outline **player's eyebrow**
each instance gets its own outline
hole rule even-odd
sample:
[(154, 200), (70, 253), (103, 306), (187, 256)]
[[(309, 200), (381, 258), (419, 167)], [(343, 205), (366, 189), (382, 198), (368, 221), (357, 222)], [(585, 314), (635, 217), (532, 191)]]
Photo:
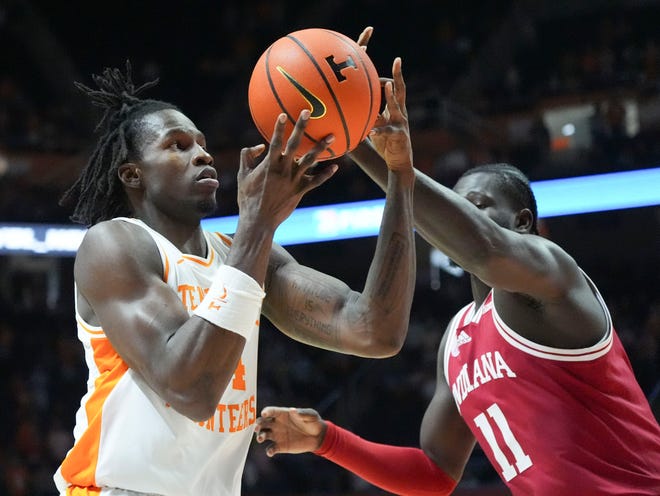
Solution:
[(163, 139), (167, 139), (173, 135), (180, 134), (192, 134), (197, 139), (201, 139), (205, 141), (206, 139), (205, 134), (198, 130), (191, 130), (190, 128), (180, 127), (175, 127), (167, 130), (163, 135)]

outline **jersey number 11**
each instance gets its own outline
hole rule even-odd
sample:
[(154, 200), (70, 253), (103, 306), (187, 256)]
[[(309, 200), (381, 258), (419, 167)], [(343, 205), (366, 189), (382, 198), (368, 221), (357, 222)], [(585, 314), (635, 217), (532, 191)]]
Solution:
[[(500, 467), (500, 472), (503, 479), (508, 482), (523, 471), (532, 466), (531, 458), (524, 452), (518, 441), (512, 432), (506, 419), (502, 411), (498, 405), (495, 403), (486, 409), (488, 416), (483, 411), (473, 419), (476, 425), (480, 430), (488, 443), (496, 460)], [(490, 418), (499, 430), (502, 438), (514, 457), (515, 468), (499, 446), (492, 427)]]

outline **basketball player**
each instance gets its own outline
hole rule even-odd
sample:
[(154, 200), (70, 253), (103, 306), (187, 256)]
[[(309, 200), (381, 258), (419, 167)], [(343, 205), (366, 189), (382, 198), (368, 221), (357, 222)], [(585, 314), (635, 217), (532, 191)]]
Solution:
[(203, 133), (174, 104), (139, 97), (140, 92), (156, 82), (134, 87), (128, 66), (125, 74), (113, 68), (93, 77), (98, 89), (77, 85), (106, 111), (101, 123), (106, 128), (83, 173), (61, 201), (74, 207), (72, 219), (90, 226), (75, 259), (75, 302), (78, 336), (84, 345), (89, 372), (88, 389), (76, 417), (75, 442), (54, 477), (60, 493), (72, 496), (155, 494), (165, 496), (239, 495), (243, 468), (257, 415), (256, 376), (259, 323), (261, 313), (289, 337), (318, 347), (365, 357), (388, 357), (398, 352), (405, 338), (415, 279), (415, 257), (412, 217), (413, 183), (412, 152), (404, 107), (393, 97), (391, 84), (386, 91), (388, 110), (378, 121), (389, 167), (386, 205), (377, 246), (362, 293), (353, 290), (340, 280), (299, 264), (281, 247), (273, 243), (274, 230), (293, 212), (304, 194), (328, 180), (338, 167), (334, 164), (308, 174), (317, 157), (334, 139), (330, 135), (298, 160), (293, 159), (311, 113), (303, 109), (287, 142), (283, 143), (286, 114), (279, 115), (269, 148), (259, 145), (241, 150), (238, 177), (239, 222), (234, 237), (204, 231), (199, 222), (216, 208), (217, 172)]
[[(331, 423), (310, 409), (266, 407), (257, 422), (257, 442), (266, 442), (267, 454), (315, 452), (391, 493), (406, 495), (450, 495), (460, 478), (477, 441), (496, 470), (514, 495), (660, 495), (660, 428), (635, 377), (599, 290), (568, 253), (551, 241), (538, 235), (536, 202), (527, 178), (517, 168), (503, 163), (472, 168), (461, 177), (452, 191), (416, 170), (414, 210), (415, 228), (431, 245), (442, 251), (470, 274), (473, 300), (457, 312), (450, 322), (438, 350), (436, 390), (424, 415), (420, 431), (421, 448), (390, 446), (367, 441)], [(382, 187), (386, 186), (387, 170), (367, 141), (351, 156)], [(398, 98), (404, 99), (402, 74), (394, 72), (394, 84)]]

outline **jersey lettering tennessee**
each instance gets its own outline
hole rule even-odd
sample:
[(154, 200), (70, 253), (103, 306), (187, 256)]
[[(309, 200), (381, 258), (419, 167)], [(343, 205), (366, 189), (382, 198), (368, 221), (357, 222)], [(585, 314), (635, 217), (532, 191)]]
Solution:
[[(247, 342), (232, 379), (219, 401), (214, 415), (202, 423), (193, 421), (174, 410), (155, 393), (136, 372), (129, 368), (113, 348), (101, 327), (91, 326), (77, 314), (78, 336), (84, 347), (89, 368), (88, 391), (76, 416), (75, 442), (54, 477), (60, 494), (102, 494), (107, 488), (168, 496), (196, 496), (205, 494), (236, 496), (240, 495), (241, 477), (257, 414), (256, 383), (258, 332), (253, 332)], [(130, 222), (146, 230), (152, 237), (161, 257), (164, 280), (179, 297), (182, 305), (190, 313), (202, 300), (229, 251), (232, 240), (217, 233), (205, 233), (208, 256), (204, 258), (182, 253), (165, 238), (136, 219), (119, 218), (111, 222)]]

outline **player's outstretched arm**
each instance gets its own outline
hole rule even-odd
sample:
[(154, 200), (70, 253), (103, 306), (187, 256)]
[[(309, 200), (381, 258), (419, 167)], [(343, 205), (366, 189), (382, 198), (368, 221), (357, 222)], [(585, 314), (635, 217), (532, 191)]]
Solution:
[(256, 431), (256, 440), (260, 443), (266, 443), (266, 452), (269, 457), (281, 453), (293, 453), (313, 452), (352, 472), (378, 487), (393, 493), (414, 496), (449, 495), (457, 483), (429, 459), (420, 448), (402, 447), (379, 444), (364, 439), (330, 422), (323, 420), (315, 410), (277, 407), (265, 407), (257, 420)]
[[(367, 274), (364, 288), (360, 293), (336, 278), (297, 263), (283, 248), (275, 246), (271, 255), (263, 309), (265, 314), (282, 332), (299, 341), (328, 349), (361, 356), (376, 357), (391, 356), (399, 351), (406, 337), (415, 283), (416, 260), (412, 213), (414, 176), (412, 149), (405, 105), (405, 84), (386, 86), (387, 111), (379, 119), (373, 134), (384, 153), (386, 168), (386, 198), (376, 250)], [(401, 74), (401, 59), (396, 59), (392, 70)]]

